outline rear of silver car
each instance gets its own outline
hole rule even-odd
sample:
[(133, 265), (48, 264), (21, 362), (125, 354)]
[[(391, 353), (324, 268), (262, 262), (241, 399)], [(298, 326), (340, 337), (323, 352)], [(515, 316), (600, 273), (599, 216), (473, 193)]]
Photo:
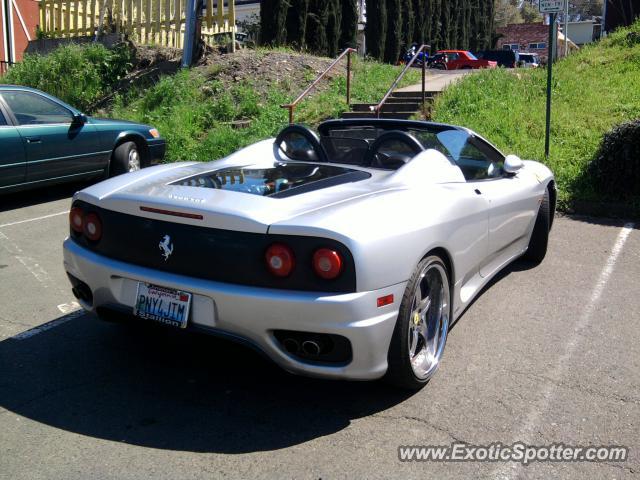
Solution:
[[(354, 260), (347, 246), (328, 238), (290, 236), (222, 230), (173, 222), (169, 214), (165, 221), (105, 209), (77, 199), (73, 204), (70, 235), (64, 244), (64, 264), (76, 295), (84, 308), (103, 317), (134, 321), (145, 318), (178, 328), (194, 329), (244, 342), (256, 347), (284, 369), (301, 374), (331, 378), (372, 379), (381, 377), (387, 369), (387, 353), (406, 282), (373, 291), (357, 291)], [(273, 244), (289, 246), (297, 262), (295, 272), (285, 277), (275, 275), (264, 254)], [(317, 275), (312, 264), (317, 251), (333, 251), (341, 257), (340, 277), (328, 280)], [(159, 314), (152, 308), (163, 297), (166, 305)], [(83, 225), (74, 227), (74, 214), (82, 219)], [(101, 238), (93, 237), (97, 230)]]

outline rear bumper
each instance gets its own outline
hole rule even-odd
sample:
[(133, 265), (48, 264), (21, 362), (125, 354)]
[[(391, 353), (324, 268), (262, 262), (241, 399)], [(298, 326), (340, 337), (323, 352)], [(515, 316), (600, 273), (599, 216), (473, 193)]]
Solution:
[(164, 158), (166, 151), (166, 143), (164, 139), (156, 139), (148, 141), (149, 160), (151, 164), (160, 163)]
[[(294, 373), (318, 377), (368, 380), (382, 377), (387, 369), (387, 353), (398, 313), (399, 304), (406, 286), (405, 282), (375, 291), (340, 294), (329, 294), (269, 289), (229, 284), (162, 272), (113, 260), (88, 251), (68, 238), (64, 243), (64, 266), (67, 272), (88, 285), (93, 295), (92, 305), (81, 302), (86, 310), (94, 312), (101, 307), (132, 311), (136, 297), (137, 282), (145, 282), (183, 290), (193, 293), (190, 326), (226, 336), (231, 336), (250, 343), (284, 369)], [(352, 360), (346, 365), (317, 364), (300, 360), (286, 352), (274, 336), (273, 330), (290, 330), (343, 336), (351, 342)], [(377, 297), (393, 294), (395, 299), (393, 304), (377, 308)]]

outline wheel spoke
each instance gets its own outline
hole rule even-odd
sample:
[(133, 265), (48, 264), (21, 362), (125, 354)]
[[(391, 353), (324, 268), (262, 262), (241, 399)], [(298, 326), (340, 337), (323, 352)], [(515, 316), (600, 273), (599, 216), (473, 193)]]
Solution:
[(430, 296), (426, 296), (420, 303), (419, 307), (421, 312), (424, 313), (428, 312), (430, 308), (431, 304), (431, 300)]
[(415, 356), (417, 352), (416, 351), (417, 346), (419, 337), (417, 328), (414, 326), (411, 330), (411, 337), (410, 341), (409, 350), (410, 358), (414, 357)]
[(423, 300), (422, 293), (421, 282), (418, 282), (418, 283), (414, 297), (414, 311), (420, 311), (420, 306)]

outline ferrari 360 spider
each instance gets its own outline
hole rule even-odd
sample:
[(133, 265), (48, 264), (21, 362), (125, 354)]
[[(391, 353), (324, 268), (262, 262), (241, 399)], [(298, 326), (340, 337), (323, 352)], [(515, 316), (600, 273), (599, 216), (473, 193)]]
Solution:
[(521, 255), (537, 264), (544, 258), (555, 209), (556, 189), (553, 175), (545, 165), (504, 154), (479, 135), (463, 127), (417, 121), (354, 119), (324, 121), (315, 132), (301, 125), (286, 126), (275, 139), (263, 140), (212, 163), (188, 162), (156, 166), (108, 180), (76, 193), (70, 213), (70, 234), (64, 245), (64, 265), (81, 306), (105, 319), (146, 319), (179, 328), (196, 329), (234, 339), (255, 347), (289, 372), (320, 377), (368, 380), (383, 377), (402, 387), (419, 388), (431, 378), (441, 361), (449, 327), (497, 272)]

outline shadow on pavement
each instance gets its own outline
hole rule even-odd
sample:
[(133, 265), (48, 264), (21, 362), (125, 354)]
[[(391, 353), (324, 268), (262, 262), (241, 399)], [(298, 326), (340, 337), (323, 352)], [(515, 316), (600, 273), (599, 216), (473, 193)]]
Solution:
[(13, 193), (5, 194), (2, 195), (2, 201), (0, 204), (0, 212), (3, 212), (45, 203), (72, 197), (74, 193), (96, 182), (91, 182), (71, 183), (45, 187)]
[(10, 339), (0, 342), (0, 407), (35, 421), (61, 429), (89, 436), (154, 448), (198, 452), (240, 453), (279, 449), (331, 434), (348, 426), (352, 419), (363, 417), (388, 408), (408, 398), (412, 393), (395, 390), (379, 382), (349, 382), (327, 381), (297, 377), (284, 372), (252, 350), (215, 338), (147, 325), (127, 325), (103, 323), (89, 315), (76, 313), (69, 321), (31, 337), (20, 340)]

